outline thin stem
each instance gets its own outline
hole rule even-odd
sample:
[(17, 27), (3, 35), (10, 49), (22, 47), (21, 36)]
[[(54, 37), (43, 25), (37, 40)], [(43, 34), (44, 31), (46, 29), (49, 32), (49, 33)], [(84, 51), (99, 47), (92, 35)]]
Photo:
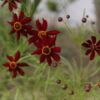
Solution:
[(45, 86), (45, 94), (47, 92), (48, 84), (49, 84), (50, 72), (50, 68), (49, 68), (47, 76), (47, 78)]

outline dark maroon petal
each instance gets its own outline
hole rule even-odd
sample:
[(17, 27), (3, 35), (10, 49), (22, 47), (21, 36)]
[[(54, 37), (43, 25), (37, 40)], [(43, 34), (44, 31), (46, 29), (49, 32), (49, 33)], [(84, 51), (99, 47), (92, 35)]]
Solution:
[(35, 42), (37, 38), (33, 37), (32, 37), (27, 41), (29, 41), (29, 45), (30, 44)]
[(100, 46), (100, 40), (95, 44), (98, 46)]
[(32, 55), (37, 54), (41, 54), (42, 52), (42, 50), (40, 49), (37, 50), (32, 53)]
[(42, 30), (46, 31), (47, 29), (47, 25), (48, 27), (47, 21), (44, 19), (43, 18)]
[(24, 16), (24, 12), (22, 11), (20, 12), (19, 21), (23, 20)]
[(56, 52), (61, 52), (61, 48), (59, 47), (55, 47), (51, 49), (53, 50), (51, 51)]
[(22, 34), (18, 31), (16, 35), (17, 36), (17, 40), (21, 39), (20, 38), (20, 34)]
[(9, 22), (8, 20), (8, 25), (9, 23), (12, 27), (14, 24), (14, 22)]
[(88, 44), (92, 44), (92, 41), (91, 40), (87, 40)]
[(40, 58), (40, 63), (44, 62), (46, 57), (44, 56), (46, 55), (41, 55)]
[(18, 63), (19, 68), (20, 67), (24, 67), (28, 66), (28, 64), (23, 62), (22, 63)]
[(13, 9), (10, 3), (9, 4), (9, 10), (12, 11)]
[(98, 53), (96, 54), (100, 55), (100, 49), (95, 51)]
[(8, 67), (10, 66), (10, 63), (6, 62), (8, 63), (3, 64), (3, 66)]
[(48, 39), (49, 41), (49, 46), (51, 46), (55, 45), (56, 37), (52, 37)]
[(15, 29), (12, 29), (9, 34), (12, 34), (16, 32)]
[(30, 19), (32, 18), (29, 17), (25, 18), (22, 22), (22, 24), (26, 24), (30, 22), (32, 20)]
[(95, 56), (95, 51), (92, 51), (90, 56), (90, 60), (93, 60)]
[(24, 76), (24, 71), (20, 68), (18, 68), (18, 71), (20, 75)]
[(96, 43), (96, 37), (95, 36), (91, 36), (92, 42), (95, 43)]
[(15, 55), (15, 61), (18, 61), (20, 57), (20, 52), (18, 50), (17, 53)]
[(13, 78), (16, 78), (17, 74), (17, 71), (15, 69), (13, 72)]
[(47, 34), (50, 35), (56, 35), (60, 33), (60, 31), (54, 30), (50, 31), (48, 31)]
[(49, 66), (50, 64), (51, 66), (52, 61), (50, 56), (47, 56), (46, 58)]
[(34, 42), (34, 45), (39, 48), (42, 48), (42, 44), (40, 40), (39, 42)]
[(14, 61), (14, 58), (11, 56), (7, 56), (7, 57), (10, 61)]
[(40, 19), (36, 20), (36, 25), (39, 30), (43, 29), (42, 28), (42, 26), (39, 20)]
[(91, 46), (89, 44), (85, 43), (83, 43), (82, 46), (85, 46), (83, 47), (89, 48)]
[(60, 61), (60, 56), (56, 54), (51, 54), (51, 56), (52, 56), (54, 60), (59, 61)]
[(34, 35), (38, 36), (36, 35), (38, 35), (38, 31), (34, 30), (32, 30), (28, 31), (29, 34), (33, 36)]
[(20, 3), (20, 2), (24, 0), (15, 0)]
[(3, 7), (7, 2), (6, 0), (5, 0), (1, 6)]
[(27, 32), (23, 30), (21, 32), (27, 39), (28, 35)]
[(32, 26), (30, 25), (25, 25), (22, 27), (29, 30), (30, 29), (32, 29)]
[(11, 1), (13, 2), (11, 4), (13, 8), (17, 9), (17, 3), (16, 5), (15, 1)]
[(87, 55), (91, 53), (91, 49), (88, 49), (85, 53), (85, 55)]
[(14, 21), (17, 21), (18, 19), (17, 14), (14, 14), (13, 17)]

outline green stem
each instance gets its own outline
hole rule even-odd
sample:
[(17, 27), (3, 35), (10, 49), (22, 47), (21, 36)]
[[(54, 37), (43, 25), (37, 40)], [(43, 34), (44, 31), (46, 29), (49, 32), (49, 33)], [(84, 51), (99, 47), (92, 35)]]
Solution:
[(50, 67), (48, 70), (47, 81), (46, 79), (45, 90), (45, 94), (47, 92), (48, 84), (49, 84), (50, 72)]
[(24, 60), (28, 58), (32, 58), (30, 57), (34, 56), (30, 54), (26, 56), (21, 58), (19, 61), (19, 62)]

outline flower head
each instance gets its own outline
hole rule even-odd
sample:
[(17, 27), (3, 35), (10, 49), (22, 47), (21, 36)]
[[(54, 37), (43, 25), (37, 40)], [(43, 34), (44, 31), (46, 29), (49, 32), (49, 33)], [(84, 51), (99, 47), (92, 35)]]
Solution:
[(92, 87), (91, 84), (86, 84), (85, 86), (85, 90), (86, 92), (90, 92)]
[(32, 33), (32, 36), (29, 40), (29, 42), (30, 44), (35, 42), (36, 41), (41, 40), (43, 36), (47, 36), (56, 35), (60, 33), (58, 30), (54, 30), (48, 31), (47, 30), (48, 25), (47, 20), (43, 19), (43, 23), (39, 23), (41, 22), (38, 20), (36, 20), (36, 22), (37, 30), (32, 30), (31, 35)]
[(55, 47), (55, 43), (56, 37), (43, 37), (43, 39), (42, 40), (38, 42), (34, 42), (34, 43), (37, 47), (38, 49), (32, 53), (33, 55), (36, 54), (40, 55), (40, 63), (44, 62), (46, 59), (48, 63), (50, 66), (52, 62), (52, 58), (51, 60), (52, 57), (55, 61), (59, 62), (57, 61), (60, 61), (60, 57), (57, 53), (61, 52), (61, 48), (56, 46)]
[(11, 29), (10, 34), (12, 34), (16, 32), (17, 32), (17, 39), (19, 39), (21, 34), (22, 34), (26, 37), (27, 37), (28, 31), (32, 29), (32, 26), (27, 24), (31, 21), (31, 18), (29, 17), (24, 18), (24, 12), (20, 12), (20, 14), (18, 17), (15, 13), (13, 16), (13, 21), (8, 23), (12, 26), (12, 31)]
[(91, 54), (90, 55), (90, 60), (93, 60), (95, 56), (95, 54), (96, 52), (99, 56), (100, 54), (100, 39), (97, 43), (96, 41), (96, 37), (95, 36), (91, 36), (91, 40), (87, 40), (86, 42), (82, 43), (82, 47), (83, 45), (86, 49), (87, 48), (89, 49), (84, 53), (87, 55)]
[(23, 72), (22, 67), (28, 66), (29, 65), (24, 62), (20, 63), (18, 61), (20, 58), (20, 52), (18, 51), (15, 55), (15, 57), (9, 56), (7, 56), (7, 57), (10, 62), (7, 62), (4, 64), (3, 65), (8, 68), (9, 71), (13, 73), (13, 75), (14, 79), (17, 75), (17, 73), (18, 73), (23, 76), (24, 74), (24, 70)]
[(8, 3), (9, 10), (12, 11), (13, 9), (17, 9), (18, 7), (17, 6), (17, 2), (21, 3), (20, 2), (23, 0), (4, 0), (3, 4), (1, 5), (3, 6)]

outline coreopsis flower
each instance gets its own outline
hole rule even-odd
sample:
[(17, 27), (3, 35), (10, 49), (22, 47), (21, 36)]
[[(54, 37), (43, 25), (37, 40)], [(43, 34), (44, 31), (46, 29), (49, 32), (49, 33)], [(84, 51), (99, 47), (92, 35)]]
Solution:
[(13, 78), (17, 78), (16, 77), (18, 73), (23, 76), (24, 74), (24, 70), (23, 72), (22, 67), (28, 66), (28, 64), (24, 62), (20, 62), (22, 63), (18, 62), (20, 58), (20, 52), (18, 52), (20, 51), (16, 52), (15, 57), (9, 56), (7, 56), (7, 57), (10, 62), (6, 62), (5, 64), (2, 64), (9, 69), (7, 70), (13, 73)]
[(51, 66), (52, 60), (51, 58), (52, 58), (56, 61), (58, 62), (59, 60), (60, 62), (60, 56), (57, 54), (61, 52), (61, 48), (57, 46), (55, 46), (55, 37), (50, 37), (52, 38), (48, 37), (43, 37), (43, 40), (35, 43), (34, 41), (34, 44), (39, 48), (37, 50), (32, 53), (32, 55), (36, 54), (40, 55), (40, 63), (45, 62), (43, 61), (47, 60), (49, 66), (50, 64)]
[(47, 20), (43, 19), (43, 23), (39, 23), (41, 22), (38, 20), (36, 20), (36, 25), (38, 30), (32, 30), (31, 34), (32, 32), (32, 36), (29, 40), (29, 42), (30, 44), (36, 41), (37, 40), (41, 40), (42, 38), (42, 36), (47, 36), (48, 34), (48, 36), (52, 35), (56, 35), (60, 33), (58, 30), (53, 30), (47, 31), (48, 25)]
[(88, 40), (81, 45), (88, 49), (85, 53), (87, 55), (91, 54), (90, 55), (90, 60), (93, 60), (95, 56), (95, 52), (96, 53), (99, 55), (100, 55), (100, 39), (97, 43), (96, 41), (96, 37), (95, 36), (91, 36), (91, 40)]
[(31, 20), (31, 18), (29, 17), (24, 18), (24, 12), (20, 12), (20, 14), (18, 17), (17, 14), (14, 14), (13, 16), (13, 20), (11, 22), (7, 22), (12, 26), (12, 31), (11, 29), (10, 34), (12, 34), (16, 32), (17, 34), (17, 39), (20, 39), (20, 36), (21, 34), (25, 36), (26, 38), (28, 35), (27, 36), (28, 32), (28, 31), (32, 29), (32, 28), (31, 24), (30, 26), (29, 23)]
[(8, 3), (9, 10), (12, 11), (13, 9), (17, 9), (18, 8), (17, 3), (18, 1), (19, 3), (23, 0), (4, 0), (2, 6), (3, 6)]

